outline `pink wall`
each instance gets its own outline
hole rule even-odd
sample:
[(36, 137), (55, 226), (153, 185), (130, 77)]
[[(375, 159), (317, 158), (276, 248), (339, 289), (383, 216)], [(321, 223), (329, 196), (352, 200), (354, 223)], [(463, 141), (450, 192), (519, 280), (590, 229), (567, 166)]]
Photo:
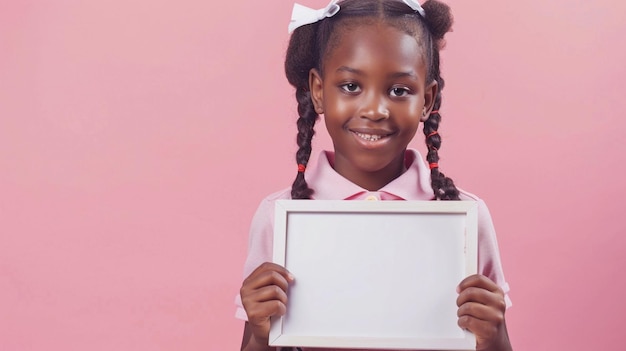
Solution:
[[(263, 195), (289, 185), (294, 174), (295, 103), (281, 71), (292, 2), (232, 2), (140, 0), (123, 1), (33, 0), (0, 3), (0, 350), (233, 350), (239, 346), (242, 324), (233, 318), (233, 297), (239, 288), (250, 217)], [(626, 304), (620, 296), (626, 287), (622, 268), (626, 266), (624, 228), (618, 205), (626, 193), (623, 133), (626, 126), (625, 111), (626, 52), (623, 48), (626, 3), (618, 0), (522, 2), (450, 0), (457, 21), (444, 55), (443, 71), (447, 81), (444, 108), (442, 167), (463, 187), (486, 198), (494, 216), (514, 306), (507, 314), (511, 337), (517, 350), (621, 350), (621, 327), (626, 324)], [(317, 147), (328, 146), (328, 138), (321, 132)], [(325, 0), (306, 0), (306, 5), (325, 6)]]

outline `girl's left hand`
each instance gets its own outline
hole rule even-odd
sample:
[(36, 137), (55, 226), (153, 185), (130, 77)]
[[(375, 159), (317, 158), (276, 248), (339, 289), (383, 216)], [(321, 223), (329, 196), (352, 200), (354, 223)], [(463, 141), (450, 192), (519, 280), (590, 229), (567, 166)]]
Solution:
[(506, 304), (503, 292), (497, 284), (485, 276), (476, 274), (468, 277), (459, 284), (459, 295), (457, 299), (458, 311), (458, 324), (461, 328), (466, 329), (473, 333), (476, 337), (476, 350), (511, 350), (510, 342), (506, 331), (505, 316)]

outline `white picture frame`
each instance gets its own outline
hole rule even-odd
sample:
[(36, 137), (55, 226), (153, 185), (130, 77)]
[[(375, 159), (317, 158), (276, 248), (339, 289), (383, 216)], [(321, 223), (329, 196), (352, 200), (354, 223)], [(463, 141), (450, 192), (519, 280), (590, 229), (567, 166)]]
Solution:
[(473, 201), (392, 201), (276, 200), (273, 252), (274, 262), (285, 267), (295, 276), (295, 281), (289, 286), (286, 316), (272, 318), (269, 339), (270, 346), (290, 346), (332, 348), (355, 348), (409, 350), (475, 350), (475, 336), (457, 326), (456, 286), (462, 279), (477, 272), (477, 204)]

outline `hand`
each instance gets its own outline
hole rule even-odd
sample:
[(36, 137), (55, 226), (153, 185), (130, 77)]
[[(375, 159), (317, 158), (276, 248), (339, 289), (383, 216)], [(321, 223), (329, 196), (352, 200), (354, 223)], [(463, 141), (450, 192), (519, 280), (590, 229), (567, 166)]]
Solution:
[(285, 268), (273, 263), (266, 262), (261, 265), (250, 274), (244, 281), (240, 290), (243, 305), (248, 317), (248, 324), (255, 339), (267, 345), (267, 341), (269, 337), (270, 321), (270, 317), (275, 316), (281, 316), (286, 313), (287, 295), (287, 287), (295, 279)]
[(460, 327), (468, 330), (476, 336), (476, 350), (510, 350), (511, 348), (506, 329), (505, 318), (506, 304), (503, 292), (498, 285), (488, 278), (482, 275), (473, 275), (463, 280), (458, 287), (459, 295), (457, 299), (458, 311), (458, 324)]

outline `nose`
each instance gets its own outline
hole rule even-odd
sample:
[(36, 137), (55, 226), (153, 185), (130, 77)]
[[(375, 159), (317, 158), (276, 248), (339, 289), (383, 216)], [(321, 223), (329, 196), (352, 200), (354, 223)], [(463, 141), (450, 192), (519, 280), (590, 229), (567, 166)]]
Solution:
[(378, 94), (372, 93), (364, 97), (359, 113), (359, 117), (368, 119), (374, 121), (384, 120), (390, 118), (390, 113), (388, 108), (386, 104), (385, 98)]

